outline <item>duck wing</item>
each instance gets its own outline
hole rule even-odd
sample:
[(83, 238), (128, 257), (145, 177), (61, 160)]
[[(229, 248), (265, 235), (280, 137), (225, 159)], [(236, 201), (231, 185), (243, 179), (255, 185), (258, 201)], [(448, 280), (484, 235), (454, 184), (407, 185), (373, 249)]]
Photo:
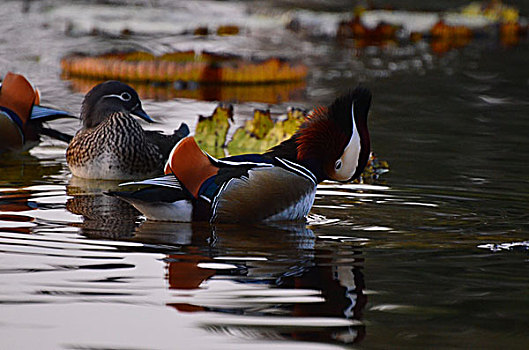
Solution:
[[(257, 165), (252, 167), (248, 164), (221, 168), (216, 177), (215, 185), (220, 186), (212, 200), (212, 209), (211, 222), (242, 222), (303, 220), (312, 207), (316, 191), (316, 179), (308, 170), (296, 164), (280, 158), (275, 158), (274, 163), (269, 166)], [(206, 188), (204, 191), (212, 192)]]
[(176, 144), (182, 139), (187, 136), (190, 132), (188, 125), (183, 122), (178, 129), (174, 131), (172, 135), (166, 135), (159, 131), (152, 131), (148, 130), (144, 132), (147, 139), (150, 143), (155, 144), (158, 148), (163, 156), (163, 160), (167, 160), (171, 151)]
[(192, 221), (193, 209), (193, 196), (185, 189), (174, 175), (170, 174), (161, 177), (139, 181), (129, 182), (121, 184), (119, 186), (126, 186), (133, 185), (145, 187), (135, 191), (113, 191), (105, 192), (106, 195), (117, 197), (131, 204), (149, 219), (161, 221), (169, 221), (188, 222)]

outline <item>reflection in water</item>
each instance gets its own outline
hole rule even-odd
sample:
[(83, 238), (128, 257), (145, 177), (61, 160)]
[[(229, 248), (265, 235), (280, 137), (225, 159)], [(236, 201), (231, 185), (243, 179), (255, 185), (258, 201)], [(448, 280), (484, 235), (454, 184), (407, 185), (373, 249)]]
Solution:
[[(360, 322), (366, 301), (364, 291), (364, 279), (361, 269), (364, 260), (358, 247), (349, 245), (320, 246), (312, 230), (303, 224), (285, 224), (245, 226), (237, 225), (225, 225), (211, 226), (206, 223), (175, 223), (148, 221), (136, 224), (138, 212), (127, 204), (110, 197), (102, 195), (103, 191), (115, 188), (116, 182), (87, 180), (72, 177), (67, 192), (72, 196), (65, 205), (70, 212), (83, 215), (83, 222), (79, 225), (84, 235), (91, 238), (105, 238), (124, 240), (140, 243), (164, 255), (168, 288), (176, 294), (166, 304), (181, 312), (212, 312), (250, 317), (264, 317), (267, 323), (267, 331), (262, 331), (258, 325), (242, 321), (227, 323), (222, 318), (219, 324), (211, 322), (205, 326), (208, 330), (227, 334), (242, 333), (258, 338), (287, 338), (310, 341), (351, 343), (361, 341), (365, 335), (365, 326)], [(329, 327), (316, 323), (307, 326), (302, 323), (323, 318), (350, 320), (350, 324), (340, 324)]]
[(28, 153), (3, 153), (0, 158), (0, 167), (1, 171), (0, 186), (11, 186), (15, 185), (20, 186), (29, 185), (46, 177), (59, 174), (62, 169), (61, 165), (54, 162), (50, 162), (49, 159), (40, 159)]
[[(288, 101), (299, 101), (303, 99), (306, 81), (297, 81), (299, 82), (277, 83), (246, 85), (231, 84), (226, 85), (216, 84), (192, 84), (182, 85), (177, 82), (161, 84), (133, 82), (128, 83), (138, 92), (141, 99), (152, 99), (158, 101), (165, 101), (178, 98), (182, 98), (206, 101), (245, 102), (258, 102), (270, 104), (277, 104)], [(72, 89), (77, 92), (86, 93), (94, 86), (103, 81), (95, 80), (70, 77), (63, 77), (71, 82)]]
[(30, 213), (40, 207), (44, 208), (49, 207), (45, 204), (39, 204), (32, 196), (39, 192), (38, 186), (30, 186), (46, 178), (58, 175), (62, 169), (61, 165), (48, 159), (40, 159), (28, 153), (12, 152), (14, 153), (3, 153), (0, 158), (0, 227), (3, 231), (15, 233), (31, 233), (32, 228), (36, 226), (35, 219)]
[[(326, 251), (324, 257), (320, 258), (317, 253), (312, 265), (307, 267), (300, 276), (285, 276), (281, 286), (289, 288), (316, 289), (326, 286), (322, 292), (325, 298), (323, 302), (314, 305), (306, 304), (295, 304), (293, 308), (293, 315), (304, 317), (343, 317), (349, 319), (362, 320), (362, 312), (367, 302), (367, 296), (363, 293), (364, 287), (364, 278), (360, 266), (352, 266), (351, 262), (347, 263), (340, 263), (333, 260), (331, 251)], [(365, 335), (365, 326), (360, 325), (353, 327), (348, 327), (332, 333), (311, 331), (305, 332), (297, 332), (292, 336), (298, 339), (312, 341), (325, 341), (334, 340), (346, 343), (354, 343), (362, 341)], [(364, 260), (354, 257), (353, 263), (358, 264)], [(361, 255), (360, 251), (353, 251), (353, 256)]]
[[(166, 255), (165, 259), (169, 288), (177, 293), (181, 300), (167, 304), (181, 312), (210, 311), (250, 317), (263, 317), (267, 328), (243, 319), (237, 322), (212, 322), (206, 327), (211, 331), (229, 334), (242, 334), (256, 338), (287, 338), (309, 341), (351, 343), (361, 341), (365, 335), (365, 326), (360, 322), (367, 298), (364, 293), (364, 279), (361, 269), (363, 260), (357, 246), (334, 247), (339, 253), (328, 248), (320, 249), (311, 230), (304, 225), (290, 225), (282, 227), (225, 225), (211, 227), (206, 224), (193, 224), (161, 223), (147, 221), (137, 228), (134, 240), (145, 243), (168, 244), (181, 246), (177, 253)], [(308, 320), (322, 320), (328, 318), (350, 320), (350, 324), (330, 327), (315, 322), (308, 327), (301, 325)]]
[[(203, 323), (204, 329), (215, 334), (236, 335), (258, 339), (286, 339), (323, 342), (352, 343), (361, 341), (365, 335), (365, 327), (361, 321), (366, 299), (364, 292), (363, 259), (359, 246), (317, 240), (310, 228), (303, 224), (258, 225), (254, 226), (226, 225), (211, 226), (206, 223), (174, 223), (147, 221), (137, 224), (138, 213), (127, 204), (100, 193), (116, 186), (113, 182), (83, 180), (73, 177), (67, 189), (70, 197), (65, 207), (73, 213), (82, 215), (81, 231), (86, 237), (124, 240), (140, 244), (147, 250), (162, 253), (166, 272), (165, 277), (171, 297), (167, 299), (166, 305), (180, 312), (187, 313), (204, 312), (241, 317), (233, 319), (223, 317)], [(105, 264), (105, 269), (123, 268), (119, 263)]]
[(94, 180), (84, 179), (73, 176), (67, 188), (67, 194), (71, 196), (67, 201), (66, 205), (66, 209), (72, 213), (83, 216), (83, 223), (72, 225), (81, 227), (83, 234), (91, 238), (107, 238), (118, 239), (131, 237), (136, 226), (136, 219), (139, 213), (136, 209), (129, 204), (116, 198), (104, 195), (103, 191), (115, 190), (118, 188), (120, 181), (114, 181)]
[(0, 226), (3, 231), (17, 233), (30, 233), (31, 227), (36, 226), (33, 222), (34, 218), (18, 213), (36, 209), (36, 204), (27, 200), (30, 196), (31, 192), (27, 190), (1, 191), (0, 189)]

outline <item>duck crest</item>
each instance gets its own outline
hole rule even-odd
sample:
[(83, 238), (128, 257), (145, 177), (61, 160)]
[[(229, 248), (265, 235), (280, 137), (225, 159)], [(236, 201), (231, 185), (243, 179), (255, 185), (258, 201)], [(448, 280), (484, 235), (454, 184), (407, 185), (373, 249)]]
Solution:
[(303, 123), (297, 133), (296, 141), (297, 159), (301, 161), (312, 159), (316, 159), (323, 161), (328, 158), (333, 159), (337, 158), (342, 152), (351, 134), (347, 135), (347, 129), (345, 129), (329, 117), (329, 108), (325, 107), (319, 107), (309, 114), (306, 121)]
[(371, 97), (369, 90), (363, 87), (359, 87), (339, 97), (328, 107), (322, 106), (316, 108), (307, 116), (307, 120), (302, 124), (298, 132), (297, 142), (298, 158), (303, 159), (324, 154), (327, 157), (334, 158), (341, 153), (351, 138), (354, 130), (355, 116), (358, 114), (356, 110), (367, 103), (367, 109), (363, 108), (360, 114), (367, 114)]
[[(319, 182), (329, 178), (334, 178), (340, 181), (346, 181), (358, 176), (365, 166), (370, 152), (369, 143), (369, 136), (367, 128), (367, 115), (371, 100), (371, 93), (367, 88), (359, 87), (337, 98), (328, 106), (317, 107), (311, 112), (295, 134), (289, 139), (267, 152), (271, 156), (279, 156), (298, 163), (310, 169), (317, 177)], [(346, 163), (348, 172), (342, 170), (342, 173), (349, 173), (346, 179), (344, 174), (337, 175), (337, 171), (342, 163)]]

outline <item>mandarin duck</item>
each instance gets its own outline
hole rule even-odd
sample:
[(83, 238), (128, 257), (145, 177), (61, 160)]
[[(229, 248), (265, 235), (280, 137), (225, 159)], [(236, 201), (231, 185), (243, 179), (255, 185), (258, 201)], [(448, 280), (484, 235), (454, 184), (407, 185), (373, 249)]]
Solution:
[(165, 221), (208, 221), (212, 223), (230, 222), (287, 221), (302, 221), (307, 216), (314, 202), (317, 184), (325, 180), (347, 182), (359, 177), (367, 163), (370, 152), (370, 142), (367, 123), (367, 117), (371, 101), (371, 93), (367, 88), (359, 87), (337, 99), (327, 107), (321, 107), (312, 111), (293, 136), (262, 154), (248, 154), (216, 159), (201, 150), (192, 136), (185, 137), (174, 147), (165, 166), (165, 176), (141, 181), (124, 183), (123, 186), (138, 185), (147, 186), (135, 191), (113, 191), (106, 194), (118, 197), (130, 203), (149, 219)]
[(143, 109), (140, 99), (136, 91), (128, 85), (117, 81), (108, 81), (97, 85), (88, 92), (83, 101), (81, 111), (82, 128), (77, 132), (68, 147), (66, 154), (67, 163), (73, 175), (83, 178), (112, 180), (117, 179), (132, 179), (157, 175), (163, 173), (164, 165), (173, 146), (185, 136), (189, 134), (189, 127), (184, 123), (170, 135), (165, 135), (157, 131), (145, 131), (134, 117), (136, 116), (148, 122), (154, 122)]
[(44, 127), (43, 123), (55, 119), (65, 117), (73, 117), (67, 112), (46, 107), (39, 105), (40, 101), (40, 96), (39, 92), (24, 76), (10, 72), (8, 72), (0, 85), (0, 153), (6, 151), (24, 151), (36, 145), (40, 139), (40, 135), (46, 135), (65, 142), (70, 142), (71, 136), (50, 128)]

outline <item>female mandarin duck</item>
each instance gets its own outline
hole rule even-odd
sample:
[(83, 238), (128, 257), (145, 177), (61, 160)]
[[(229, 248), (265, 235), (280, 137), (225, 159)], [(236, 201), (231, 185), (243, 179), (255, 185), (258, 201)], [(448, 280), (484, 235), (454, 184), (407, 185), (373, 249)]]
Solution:
[(71, 136), (67, 135), (55, 130), (44, 127), (42, 123), (58, 118), (71, 116), (66, 112), (45, 107), (39, 105), (40, 101), (40, 96), (38, 91), (24, 76), (10, 72), (8, 72), (0, 85), (0, 152), (26, 150), (37, 144), (42, 134), (67, 142), (71, 139)]
[(190, 132), (185, 123), (171, 135), (164, 135), (156, 131), (145, 131), (133, 117), (137, 116), (149, 122), (154, 122), (142, 108), (141, 102), (138, 95), (134, 89), (126, 84), (116, 81), (108, 81), (95, 86), (85, 97), (81, 109), (82, 129), (77, 132), (67, 149), (66, 156), (68, 165), (73, 175), (84, 178), (93, 179), (133, 179), (139, 177), (145, 177), (163, 173), (164, 164), (173, 146)]
[(359, 177), (367, 163), (370, 151), (370, 143), (367, 122), (367, 117), (371, 101), (371, 93), (367, 89), (359, 87), (353, 91), (336, 99), (331, 105), (314, 110), (291, 138), (262, 154), (249, 154), (230, 157), (218, 160), (206, 154), (199, 149), (193, 137), (186, 137), (175, 146), (165, 167), (166, 176), (122, 185), (151, 185), (133, 192), (108, 192), (132, 204), (148, 218), (153, 220), (174, 221), (246, 222), (267, 221), (302, 220), (308, 215), (314, 201), (317, 184), (327, 179), (345, 182)]

